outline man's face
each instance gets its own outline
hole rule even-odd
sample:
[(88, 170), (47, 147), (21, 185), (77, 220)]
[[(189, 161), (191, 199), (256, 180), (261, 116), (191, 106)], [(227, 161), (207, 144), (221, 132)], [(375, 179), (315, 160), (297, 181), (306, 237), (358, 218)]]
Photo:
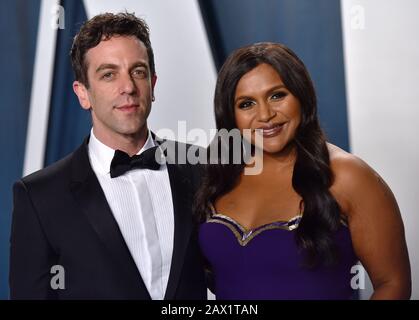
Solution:
[(113, 140), (118, 136), (138, 136), (147, 132), (147, 125), (146, 121), (151, 109), (151, 104), (156, 77), (150, 74), (149, 61), (145, 45), (134, 36), (114, 36), (108, 40), (102, 41), (95, 47), (88, 50), (85, 56), (89, 89), (78, 81), (74, 82), (73, 87), (79, 99), (80, 103), (84, 109), (91, 109), (93, 124), (95, 135), (106, 140)]

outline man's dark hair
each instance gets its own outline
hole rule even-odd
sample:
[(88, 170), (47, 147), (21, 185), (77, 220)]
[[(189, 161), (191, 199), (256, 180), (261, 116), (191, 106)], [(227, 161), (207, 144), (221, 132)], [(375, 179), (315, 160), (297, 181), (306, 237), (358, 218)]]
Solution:
[(76, 80), (82, 82), (88, 89), (89, 85), (87, 75), (87, 64), (85, 59), (85, 55), (88, 50), (98, 45), (103, 40), (107, 40), (114, 36), (134, 36), (140, 40), (145, 46), (147, 51), (151, 76), (155, 74), (154, 55), (149, 36), (149, 28), (145, 21), (130, 13), (120, 13), (116, 14), (110, 13), (106, 13), (97, 15), (83, 24), (80, 30), (74, 39), (70, 53), (72, 65)]

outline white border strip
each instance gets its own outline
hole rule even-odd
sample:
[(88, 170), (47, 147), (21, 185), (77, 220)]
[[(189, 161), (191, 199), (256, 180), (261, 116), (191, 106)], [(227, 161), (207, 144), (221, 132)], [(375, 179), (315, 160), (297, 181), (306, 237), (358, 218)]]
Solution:
[(59, 0), (42, 0), (41, 5), (37, 39), (37, 43), (32, 84), (31, 98), (26, 141), (24, 165), (23, 166), (23, 176), (27, 175), (42, 168), (44, 164), (44, 160), (48, 126), (49, 112), (54, 66), (57, 29), (52, 26), (53, 13), (54, 8), (59, 4)]

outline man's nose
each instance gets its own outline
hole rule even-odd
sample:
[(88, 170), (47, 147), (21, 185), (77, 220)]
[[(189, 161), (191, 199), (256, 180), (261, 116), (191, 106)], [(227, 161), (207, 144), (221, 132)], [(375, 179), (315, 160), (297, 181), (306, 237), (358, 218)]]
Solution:
[(131, 75), (129, 74), (125, 74), (121, 76), (120, 83), (120, 94), (131, 94), (136, 93), (136, 88), (135, 83)]

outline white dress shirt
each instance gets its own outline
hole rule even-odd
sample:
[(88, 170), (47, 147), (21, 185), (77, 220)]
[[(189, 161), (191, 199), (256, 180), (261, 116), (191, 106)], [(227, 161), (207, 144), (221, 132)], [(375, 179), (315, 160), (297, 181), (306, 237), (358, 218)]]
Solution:
[[(110, 166), (115, 150), (105, 145), (96, 138), (92, 128), (88, 148), (90, 162), (102, 188), (112, 212), (144, 282), (152, 299), (157, 300), (163, 299), (166, 291), (170, 270), (173, 249), (174, 227), (174, 215), (171, 188), (166, 164), (162, 165), (159, 170), (139, 169), (133, 169), (120, 176), (114, 178), (110, 178)], [(148, 131), (148, 137), (145, 144), (138, 154), (156, 145)]]

